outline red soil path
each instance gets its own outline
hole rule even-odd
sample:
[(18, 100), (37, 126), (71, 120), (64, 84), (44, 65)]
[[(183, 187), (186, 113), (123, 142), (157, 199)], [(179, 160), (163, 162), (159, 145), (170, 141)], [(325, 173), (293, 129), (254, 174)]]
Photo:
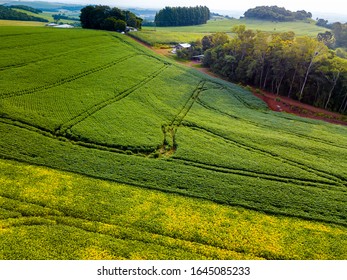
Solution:
[[(253, 94), (257, 97), (263, 100), (268, 106), (271, 110), (280, 112), (284, 112), (296, 115), (302, 117), (310, 118), (325, 121), (331, 123), (347, 126), (347, 117), (343, 115), (305, 104), (286, 97), (276, 95), (268, 92), (260, 91), (259, 94), (256, 90), (252, 90)], [(200, 63), (191, 61), (185, 62), (177, 61), (183, 64), (190, 67), (194, 67), (197, 70), (214, 77), (222, 78), (211, 72), (208, 68), (196, 67), (195, 66)], [(170, 50), (166, 49), (162, 49), (154, 48), (140, 41), (133, 38), (135, 40), (140, 43), (146, 47), (159, 54), (165, 56), (171, 56)]]
[(289, 98), (262, 91), (260, 94), (255, 91), (253, 91), (253, 94), (267, 103), (268, 106), (271, 110), (281, 112), (285, 112), (299, 116), (309, 118), (326, 121), (331, 123), (343, 125), (347, 125), (347, 120), (346, 116), (309, 105), (294, 100)]

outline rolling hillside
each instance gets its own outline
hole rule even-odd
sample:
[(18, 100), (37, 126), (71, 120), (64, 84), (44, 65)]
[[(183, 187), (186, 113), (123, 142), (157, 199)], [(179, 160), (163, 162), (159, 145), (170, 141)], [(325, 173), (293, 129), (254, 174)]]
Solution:
[(316, 37), (318, 33), (323, 33), (328, 30), (328, 29), (315, 25), (313, 22), (309, 23), (304, 21), (288, 22), (274, 22), (261, 20), (247, 19), (213, 19), (204, 24), (196, 26), (172, 27), (143, 27), (142, 32), (132, 33), (131, 35), (151, 45), (160, 44), (169, 44), (185, 42), (193, 42), (198, 39), (202, 39), (206, 34), (221, 32), (231, 33), (232, 27), (239, 25), (245, 25), (247, 29), (258, 30), (269, 32), (282, 32), (293, 31), (296, 35), (301, 36), (307, 35), (308, 36)]
[[(155, 54), (121, 34), (87, 30), (58, 30), (35, 27), (0, 27), (0, 151), (1, 163), (0, 207), (1, 227), (0, 238), (3, 243), (10, 244), (21, 238), (21, 247), (10, 246), (0, 256), (4, 259), (58, 258), (198, 259), (236, 259), (346, 259), (347, 209), (347, 131), (346, 127), (296, 117), (288, 114), (269, 111), (265, 104), (245, 89), (173, 63)], [(75, 248), (60, 242), (66, 234)], [(252, 236), (248, 234), (249, 222), (255, 220)], [(42, 241), (52, 252), (39, 249)], [(132, 205), (133, 214), (129, 214), (126, 209)], [(259, 245), (267, 235), (266, 246)], [(29, 240), (34, 240), (35, 246), (29, 245)]]

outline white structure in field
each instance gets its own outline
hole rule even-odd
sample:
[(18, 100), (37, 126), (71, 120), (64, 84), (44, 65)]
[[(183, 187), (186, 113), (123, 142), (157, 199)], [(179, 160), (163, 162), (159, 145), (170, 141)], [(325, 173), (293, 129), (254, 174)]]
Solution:
[(178, 50), (187, 49), (188, 49), (192, 46), (188, 43), (179, 43), (181, 44), (178, 44), (173, 48), (172, 53), (175, 54), (176, 54)]

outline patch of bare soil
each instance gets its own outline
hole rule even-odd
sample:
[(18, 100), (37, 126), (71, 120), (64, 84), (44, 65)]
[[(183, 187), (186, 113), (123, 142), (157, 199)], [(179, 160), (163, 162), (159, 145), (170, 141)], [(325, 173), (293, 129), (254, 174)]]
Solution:
[(281, 112), (285, 112), (299, 116), (314, 119), (321, 120), (332, 123), (337, 124), (343, 125), (347, 125), (347, 120), (346, 116), (319, 108), (309, 105), (300, 102), (289, 98), (288, 97), (278, 96), (274, 94), (267, 92), (262, 91), (259, 93), (253, 90), (253, 94), (267, 103), (268, 106), (271, 110)]

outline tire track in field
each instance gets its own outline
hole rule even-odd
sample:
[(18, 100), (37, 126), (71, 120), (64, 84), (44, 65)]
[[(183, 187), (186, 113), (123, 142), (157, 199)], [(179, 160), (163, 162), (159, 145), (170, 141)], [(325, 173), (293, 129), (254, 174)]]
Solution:
[(47, 31), (45, 32), (30, 32), (14, 34), (13, 33), (9, 34), (0, 34), (0, 38), (3, 37), (12, 37), (19, 36), (28, 35), (43, 34), (49, 34), (51, 33)]
[(308, 166), (303, 163), (299, 162), (286, 158), (281, 155), (274, 152), (268, 151), (264, 149), (234, 140), (226, 137), (227, 136), (222, 135), (215, 131), (190, 123), (186, 125), (186, 126), (194, 130), (198, 130), (205, 133), (224, 140), (225, 141), (240, 148), (263, 155), (282, 161), (288, 164), (297, 168), (302, 169), (308, 172), (314, 173), (316, 175), (322, 178), (327, 179), (333, 184), (337, 186), (347, 187), (347, 183), (344, 179), (339, 177), (336, 175), (328, 173), (328, 172), (311, 167)]
[[(57, 43), (62, 44), (66, 41), (79, 40), (86, 38), (93, 38), (97, 37), (106, 36), (102, 34), (98, 36), (94, 35), (85, 36), (69, 38), (67, 39), (61, 39), (63, 38), (53, 40), (40, 42), (27, 44), (17, 44), (9, 46), (0, 47), (0, 51), (6, 49), (10, 49), (15, 47), (17, 49), (27, 47), (36, 46), (49, 43)], [(52, 33), (47, 33), (50, 34)], [(37, 34), (36, 32), (35, 34)]]
[[(86, 218), (84, 213), (81, 215), (77, 214), (71, 209), (61, 209), (49, 206), (44, 203), (31, 202), (18, 198), (13, 198), (7, 195), (0, 194), (0, 199), (8, 201), (6, 206), (6, 202), (0, 200), (0, 208), (20, 215), (20, 216), (2, 219), (0, 220), (5, 221), (10, 220), (9, 224), (2, 225), (2, 228), (24, 227), (31, 226), (50, 226), (58, 224), (92, 233), (105, 235), (114, 239), (129, 241), (135, 241), (143, 243), (148, 243), (172, 249), (179, 248), (185, 251), (191, 252), (191, 245), (201, 246), (201, 249), (206, 249), (206, 247), (227, 252), (235, 252), (241, 254), (246, 254), (242, 249), (234, 248), (227, 248), (221, 245), (214, 245), (201, 241), (197, 241), (192, 238), (177, 237), (169, 234), (142, 229), (132, 225), (125, 225), (121, 223), (107, 223), (100, 219), (93, 220)], [(204, 250), (199, 250), (199, 254), (209, 257), (209, 254), (204, 254)], [(112, 232), (112, 228), (117, 228), (118, 230)], [(258, 256), (254, 254), (255, 257), (264, 258), (263, 256)], [(30, 209), (28, 214), (29, 207), (33, 207), (36, 209)], [(36, 214), (34, 210), (41, 212)], [(36, 220), (30, 219), (35, 217)], [(37, 220), (39, 218), (42, 220)], [(16, 223), (19, 219), (20, 221)]]
[(234, 93), (230, 95), (239, 101), (245, 107), (252, 110), (256, 110), (259, 111), (259, 108), (249, 103), (243, 98), (239, 94), (237, 89), (230, 86), (229, 87), (222, 84), (214, 81), (210, 81), (211, 83), (216, 85), (217, 87), (218, 85), (217, 89), (221, 90), (225, 90), (229, 92), (230, 92), (230, 90)]
[[(162, 125), (162, 130), (164, 138), (163, 143), (158, 149), (160, 155), (161, 154), (171, 155), (177, 150), (176, 135), (177, 129), (180, 127), (184, 119), (194, 104), (201, 93), (207, 89), (205, 86), (206, 80), (200, 80), (198, 84), (193, 91), (183, 106), (180, 110), (174, 117), (170, 123)], [(171, 140), (171, 143), (167, 140), (168, 134)]]
[(212, 106), (203, 101), (199, 98), (196, 102), (208, 110), (211, 110), (220, 114), (228, 117), (234, 119), (240, 120), (256, 127), (260, 127), (272, 130), (274, 130), (282, 132), (286, 134), (295, 136), (300, 138), (304, 138), (309, 140), (312, 141), (319, 142), (326, 145), (333, 146), (338, 148), (342, 148), (344, 149), (345, 147), (332, 142), (315, 137), (295, 132), (293, 132), (277, 127), (267, 125), (260, 122), (256, 122), (243, 118), (237, 116), (229, 113), (227, 113)]
[[(76, 49), (69, 51), (64, 52), (54, 55), (49, 56), (39, 59), (28, 61), (23, 63), (13, 64), (1, 67), (0, 66), (0, 71), (5, 71), (5, 70), (23, 67), (28, 65), (52, 59), (57, 58), (74, 53), (90, 49), (90, 46), (86, 47), (84, 47)], [(105, 47), (106, 46), (102, 46), (97, 48), (95, 47), (96, 45), (94, 45), (93, 47), (93, 51), (99, 49), (104, 49)], [(98, 43), (97, 45), (102, 45), (102, 43)], [(110, 48), (114, 46), (109, 46)]]
[(3, 99), (20, 96), (39, 92), (60, 86), (67, 83), (72, 82), (79, 79), (95, 73), (100, 72), (109, 68), (114, 67), (114, 66), (131, 58), (137, 56), (136, 54), (134, 55), (129, 55), (100, 66), (95, 67), (79, 73), (74, 75), (69, 76), (65, 78), (59, 80), (55, 82), (50, 84), (27, 89), (10, 92), (4, 93), (0, 93), (0, 100)]
[(94, 114), (106, 107), (125, 98), (135, 91), (156, 78), (170, 66), (169, 64), (165, 64), (157, 70), (135, 85), (128, 89), (118, 93), (113, 97), (109, 99), (103, 101), (89, 108), (81, 113), (60, 126), (55, 132), (56, 135), (65, 134), (65, 132)]
[(186, 102), (182, 108), (179, 112), (174, 118), (169, 125), (170, 126), (174, 126), (179, 127), (186, 116), (198, 98), (201, 93), (207, 89), (205, 86), (206, 81), (205, 80), (201, 80), (196, 87), (192, 93), (190, 97)]
[[(0, 117), (0, 123), (13, 126), (31, 131), (39, 134), (45, 137), (48, 137), (56, 140), (65, 142), (69, 141), (71, 144), (81, 146), (87, 148), (100, 150), (109, 152), (114, 153), (145, 157), (152, 155), (156, 151), (158, 147), (154, 146), (127, 146), (116, 144), (98, 143), (90, 141), (87, 139), (76, 139), (73, 134), (68, 137), (54, 134), (53, 131), (46, 129), (43, 127), (35, 126), (27, 122), (10, 118), (11, 117)], [(19, 160), (11, 157), (9, 159), (18, 161)]]
[(298, 178), (273, 174), (264, 172), (252, 171), (252, 170), (232, 168), (230, 167), (204, 163), (179, 157), (174, 157), (168, 161), (176, 162), (183, 165), (192, 166), (198, 168), (216, 172), (227, 174), (232, 174), (247, 177), (278, 182), (296, 184), (294, 185), (309, 187), (320, 188), (324, 190), (329, 190), (343, 192), (341, 193), (347, 192), (347, 189), (338, 185), (333, 185), (327, 182), (328, 181), (310, 179)]
[[(233, 174), (247, 177), (260, 178), (265, 180), (276, 181), (286, 183), (292, 183), (296, 184), (299, 183), (302, 185), (313, 187), (319, 187), (326, 190), (328, 189), (340, 191), (345, 191), (345, 187), (341, 189), (341, 186), (335, 182), (319, 180), (296, 178), (285, 176), (281, 176), (263, 172), (252, 171), (244, 169), (238, 169), (212, 164), (208, 164), (179, 157), (173, 157), (167, 160), (177, 162), (180, 164), (191, 166), (217, 172), (224, 173)], [(158, 148), (156, 147), (143, 147), (116, 145), (109, 145), (91, 142), (84, 139), (75, 141), (66, 137), (59, 136), (58, 140), (63, 141), (67, 140), (73, 144), (93, 149), (102, 150), (109, 152), (121, 154), (126, 154), (134, 156), (139, 156), (146, 157), (156, 152)], [(29, 124), (19, 122), (21, 121), (8, 119), (17, 123), (10, 123), (0, 118), (0, 122), (12, 125), (29, 130), (50, 138), (57, 139), (50, 131), (43, 130), (42, 128), (35, 127)], [(224, 137), (223, 140), (227, 140)]]

